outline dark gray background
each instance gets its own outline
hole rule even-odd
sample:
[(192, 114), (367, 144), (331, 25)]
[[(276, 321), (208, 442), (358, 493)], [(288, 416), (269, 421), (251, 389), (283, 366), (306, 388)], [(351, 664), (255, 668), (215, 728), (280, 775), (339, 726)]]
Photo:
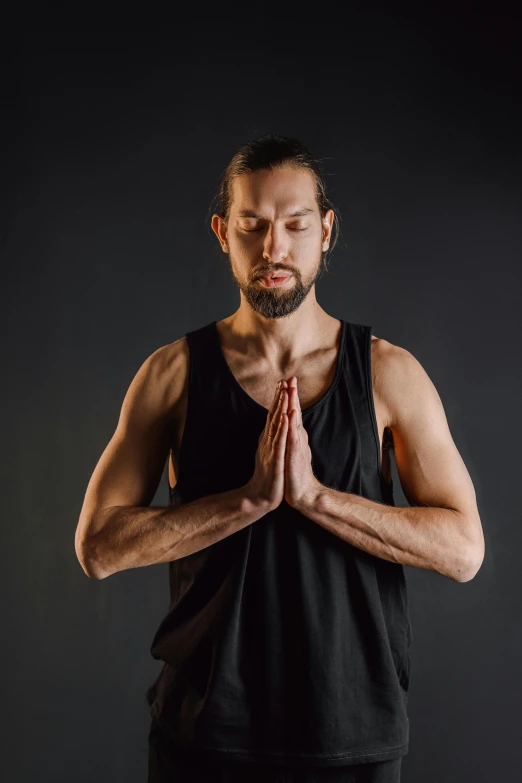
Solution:
[[(402, 766), (404, 783), (460, 783), (518, 779), (522, 769), (520, 651), (521, 647), (520, 370), (521, 152), (519, 19), (503, 16), (355, 16), (341, 23), (325, 6), (309, 24), (270, 16), (266, 11), (243, 26), (182, 24), (160, 32), (24, 32), (3, 53), (2, 198), (1, 237), (4, 336), (3, 476), (4, 716), (2, 763), (10, 783), (146, 781), (148, 716), (145, 692), (161, 668), (148, 654), (153, 635), (168, 606), (167, 564), (121, 572), (103, 581), (89, 581), (75, 557), (74, 534), (89, 477), (115, 428), (125, 392), (138, 367), (153, 350), (237, 309), (239, 297), (209, 224), (208, 210), (223, 170), (238, 145), (255, 134), (273, 132), (298, 136), (323, 160), (332, 199), (341, 214), (341, 239), (316, 294), (331, 315), (374, 326), (374, 333), (410, 350), (426, 369), (441, 395), (454, 439), (473, 478), (486, 539), (485, 563), (473, 581), (461, 585), (427, 570), (406, 567), (413, 631), (410, 703), (411, 742)], [(153, 505), (167, 504), (166, 470)], [(397, 505), (406, 505), (395, 476)]]

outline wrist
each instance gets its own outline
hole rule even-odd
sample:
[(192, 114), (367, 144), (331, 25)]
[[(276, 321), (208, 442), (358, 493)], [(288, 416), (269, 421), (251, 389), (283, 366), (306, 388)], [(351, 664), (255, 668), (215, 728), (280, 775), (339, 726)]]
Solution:
[(327, 488), (316, 479), (311, 485), (296, 501), (291, 504), (294, 508), (305, 515), (309, 515), (311, 513), (317, 513), (319, 510), (321, 498)]
[(253, 490), (249, 482), (241, 488), (242, 507), (245, 514), (259, 518), (263, 516), (267, 513), (272, 510), (271, 506), (268, 500), (260, 498)]

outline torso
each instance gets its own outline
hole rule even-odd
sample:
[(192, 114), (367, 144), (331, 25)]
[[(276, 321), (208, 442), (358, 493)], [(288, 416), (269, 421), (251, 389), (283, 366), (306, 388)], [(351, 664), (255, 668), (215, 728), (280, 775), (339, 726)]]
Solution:
[[(217, 322), (218, 331), (223, 354), (235, 378), (248, 395), (268, 410), (272, 402), (276, 385), (281, 377), (298, 376), (299, 400), (303, 410), (322, 397), (331, 384), (335, 374), (339, 345), (340, 332), (338, 319), (331, 319), (337, 324), (328, 341), (329, 345), (318, 355), (312, 356), (298, 367), (288, 367), (279, 375), (275, 374), (259, 360), (255, 362), (227, 346), (225, 321)], [(168, 463), (169, 483), (172, 488), (177, 480), (179, 449), (184, 429), (187, 409), (189, 353), (187, 342), (185, 336), (164, 348), (172, 353), (172, 361), (166, 362), (169, 369), (168, 388), (172, 390), (170, 423), (172, 436), (172, 446)], [(372, 381), (374, 404), (378, 429), (381, 458), (381, 471), (387, 482), (391, 478), (391, 468), (389, 454), (384, 435), (388, 424), (388, 418), (384, 402), (378, 391), (379, 357), (381, 344), (385, 342), (372, 334)]]

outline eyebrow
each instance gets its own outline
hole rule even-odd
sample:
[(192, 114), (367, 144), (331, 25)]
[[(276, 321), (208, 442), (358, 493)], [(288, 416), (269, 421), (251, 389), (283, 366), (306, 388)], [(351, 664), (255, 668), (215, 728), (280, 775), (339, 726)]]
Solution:
[[(309, 208), (303, 208), (287, 214), (285, 217), (292, 217), (303, 216), (314, 212), (314, 210)], [(262, 216), (256, 213), (251, 210), (243, 210), (238, 212), (238, 216), (243, 217), (262, 218)]]

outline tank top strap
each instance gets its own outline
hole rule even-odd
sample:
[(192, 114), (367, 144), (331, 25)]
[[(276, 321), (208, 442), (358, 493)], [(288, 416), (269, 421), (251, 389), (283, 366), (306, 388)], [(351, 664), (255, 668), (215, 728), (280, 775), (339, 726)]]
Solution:
[(215, 322), (211, 322), (195, 330), (189, 331), (185, 334), (188, 343), (190, 359), (189, 374), (189, 385), (193, 388), (201, 387), (203, 389), (205, 384), (211, 382), (215, 379), (218, 373), (222, 371), (221, 360), (215, 338)]
[(355, 412), (359, 430), (362, 484), (361, 493), (370, 498), (379, 499), (386, 503), (393, 504), (393, 486), (383, 478), (381, 468), (381, 449), (373, 393), (372, 368), (372, 326), (358, 323), (347, 323), (345, 345), (345, 381), (349, 388), (349, 393)]
[(350, 388), (351, 397), (354, 402), (362, 400), (366, 401), (368, 389), (367, 379), (368, 361), (368, 346), (371, 339), (371, 326), (364, 325), (358, 323), (346, 322), (346, 332), (344, 344), (344, 366)]

